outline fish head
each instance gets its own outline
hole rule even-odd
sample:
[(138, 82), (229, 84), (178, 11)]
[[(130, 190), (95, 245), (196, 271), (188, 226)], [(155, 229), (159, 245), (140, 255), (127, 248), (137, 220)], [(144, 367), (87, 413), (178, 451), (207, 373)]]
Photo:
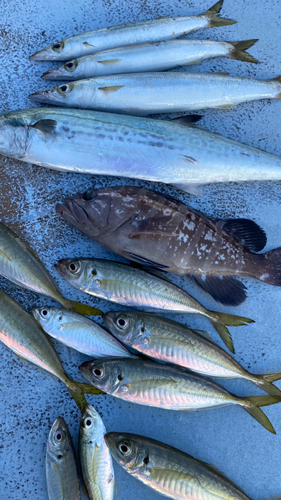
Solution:
[(63, 418), (58, 417), (55, 421), (50, 431), (47, 446), (48, 453), (52, 456), (53, 459), (59, 463), (65, 456), (68, 451), (72, 448), (72, 441), (69, 432), (68, 428)]
[(137, 313), (124, 311), (109, 311), (103, 315), (103, 320), (110, 332), (119, 340), (126, 345), (133, 347), (135, 342), (139, 336), (142, 336), (145, 331), (144, 322), (138, 315)]
[(9, 157), (13, 157), (20, 158), (24, 156), (26, 152), (28, 137), (28, 125), (24, 121), (13, 116), (9, 114), (2, 114), (0, 117), (0, 154), (5, 155)]
[[(74, 87), (73, 83), (67, 84), (69, 83), (64, 83), (64, 84), (54, 87), (50, 89), (37, 92), (29, 95), (29, 98), (37, 102), (49, 103), (55, 105), (63, 105), (70, 106), (72, 103), (72, 91)], [(80, 104), (78, 102), (77, 106)]]
[(61, 259), (55, 266), (56, 270), (73, 286), (79, 289), (84, 290), (91, 288), (91, 292), (95, 292), (102, 291), (103, 287), (103, 278), (105, 278), (107, 269), (106, 262), (104, 263), (98, 259)]
[(111, 394), (116, 390), (117, 390), (124, 379), (124, 375), (122, 367), (122, 358), (111, 358), (109, 359), (102, 359), (91, 361), (87, 361), (80, 365), (79, 369), (83, 375), (91, 384), (100, 389), (104, 392)]
[(37, 307), (32, 310), (33, 315), (35, 318), (46, 332), (53, 332), (55, 333), (57, 329), (63, 328), (64, 320), (64, 316), (63, 312), (64, 312), (61, 308), (51, 307)]
[(128, 472), (132, 474), (135, 474), (147, 468), (147, 462), (148, 452), (141, 438), (141, 437), (128, 433), (124, 433), (110, 432), (105, 435), (105, 440), (107, 444), (114, 459)]
[(103, 437), (105, 433), (105, 429), (102, 421), (100, 416), (93, 406), (87, 404), (84, 408), (82, 412), (80, 427), (80, 436), (84, 443), (91, 443), (93, 439), (97, 444)]
[(56, 43), (35, 53), (31, 56), (30, 57), (31, 60), (39, 61), (50, 60), (50, 61), (55, 60), (67, 59), (66, 49), (64, 40), (59, 42), (56, 42)]
[(80, 66), (78, 69), (79, 63), (80, 62), (76, 60), (72, 60), (72, 61), (67, 62), (61, 66), (50, 70), (44, 73), (41, 77), (42, 79), (49, 80), (59, 80), (70, 79), (79, 78), (80, 76)]

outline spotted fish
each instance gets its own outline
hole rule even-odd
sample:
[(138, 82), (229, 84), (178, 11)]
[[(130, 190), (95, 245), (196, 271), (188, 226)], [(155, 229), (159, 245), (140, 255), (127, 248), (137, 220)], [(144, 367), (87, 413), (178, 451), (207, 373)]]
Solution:
[(281, 286), (281, 248), (276, 249), (263, 254), (255, 254), (266, 246), (266, 234), (255, 222), (245, 219), (212, 220), (188, 206), (155, 192), (142, 188), (121, 186), (90, 191), (74, 196), (57, 205), (57, 211), (69, 222), (93, 239), (125, 258), (156, 269), (160, 271), (192, 276), (199, 285), (217, 301), (225, 305), (237, 306), (246, 299), (246, 287), (235, 277), (242, 276), (254, 278), (270, 284)]

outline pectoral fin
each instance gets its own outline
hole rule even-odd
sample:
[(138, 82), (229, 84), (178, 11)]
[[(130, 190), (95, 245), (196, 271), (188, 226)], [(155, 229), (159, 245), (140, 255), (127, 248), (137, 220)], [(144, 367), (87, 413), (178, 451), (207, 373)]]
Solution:
[(120, 86), (117, 85), (115, 86), (99, 87), (98, 89), (105, 93), (108, 93), (115, 92), (119, 90), (124, 87), (124, 85)]
[(5, 259), (11, 262), (12, 261), (6, 253), (0, 249), (0, 256)]
[(107, 59), (109, 60), (105, 60), (97, 61), (97, 62), (104, 65), (108, 65), (113, 64), (117, 62), (121, 61), (121, 59)]
[(172, 377), (170, 378), (158, 380), (154, 380), (152, 381), (151, 379), (138, 381), (134, 382), (127, 382), (129, 383), (123, 385), (123, 387), (127, 388), (128, 392), (130, 390), (139, 390), (143, 391), (148, 390), (154, 390), (156, 389), (178, 384), (178, 381), (174, 379)]
[(147, 218), (143, 220), (133, 223), (136, 229), (128, 236), (132, 239), (142, 235), (151, 235), (158, 234), (162, 236), (171, 237), (180, 235), (179, 227), (182, 217), (175, 212), (174, 214), (171, 209), (171, 213), (168, 215), (156, 215), (153, 217)]
[(46, 134), (52, 134), (55, 130), (57, 126), (57, 122), (56, 120), (48, 119), (45, 119), (41, 120), (32, 125), (33, 128), (37, 129)]

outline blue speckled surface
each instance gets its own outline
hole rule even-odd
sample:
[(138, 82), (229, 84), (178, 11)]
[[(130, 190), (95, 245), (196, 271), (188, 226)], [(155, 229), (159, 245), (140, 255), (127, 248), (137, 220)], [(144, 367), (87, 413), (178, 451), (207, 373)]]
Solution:
[[(228, 408), (190, 413), (177, 413), (136, 406), (107, 397), (92, 397), (88, 399), (100, 412), (109, 431), (122, 431), (139, 433), (164, 441), (214, 465), (240, 486), (254, 500), (269, 500), (281, 496), (281, 405), (265, 409), (276, 429), (277, 437), (268, 433), (240, 408)], [(162, 0), (140, 0), (136, 2), (125, 0), (59, 0), (0, 0), (0, 57), (1, 69), (0, 90), (2, 111), (33, 106), (27, 96), (32, 92), (49, 86), (39, 78), (52, 64), (30, 62), (28, 56), (40, 48), (70, 35), (110, 25), (168, 15), (198, 15), (211, 6), (212, 1)], [(79, 425), (78, 411), (63, 385), (38, 369), (24, 362), (1, 344), (0, 349), (0, 387), (1, 393), (0, 416), (0, 500), (47, 500), (45, 472), (45, 453), (49, 429), (57, 416), (63, 416), (67, 422), (76, 445)], [(54, 261), (63, 257), (85, 256), (114, 257), (111, 253), (66, 224), (55, 212), (55, 203), (63, 197), (88, 188), (125, 183), (119, 180), (59, 173), (0, 157), (0, 179), (1, 185), (0, 210), (1, 220), (26, 239), (37, 251), (68, 297), (81, 300), (83, 296), (63, 281), (53, 268)], [(273, 78), (281, 73), (280, 29), (281, 19), (280, 3), (276, 0), (266, 3), (259, 0), (225, 0), (222, 15), (239, 21), (237, 25), (198, 32), (194, 37), (226, 40), (261, 39), (250, 52), (262, 62), (257, 66), (224, 59), (207, 61), (188, 71), (228, 71), (233, 75)], [(280, 317), (281, 289), (246, 279), (249, 297), (244, 305), (234, 310), (237, 314), (252, 317), (257, 323), (232, 330), (236, 348), (236, 359), (254, 373), (281, 372), (281, 350)], [(281, 182), (206, 186), (202, 197), (185, 195), (167, 187), (157, 186), (162, 192), (170, 193), (206, 213), (220, 217), (251, 217), (266, 230), (268, 237), (267, 250), (281, 245), (280, 219)], [(202, 125), (209, 129), (280, 155), (281, 102), (264, 102), (241, 105), (234, 110), (207, 112)], [(138, 483), (116, 465), (117, 499), (156, 500), (159, 496)], [(47, 304), (43, 299), (18, 289), (1, 278), (0, 285), (30, 311), (34, 305)], [(56, 343), (66, 369), (73, 377), (82, 380), (77, 367), (86, 357)], [(217, 308), (216, 304), (184, 278), (177, 278), (173, 281), (191, 292), (209, 308)], [(224, 383), (228, 389), (242, 395), (260, 394), (252, 383), (229, 381)], [(211, 330), (208, 322), (198, 318), (177, 317), (193, 325)], [(107, 310), (111, 307), (97, 300), (98, 307)], [(214, 339), (221, 343), (216, 333), (212, 331)], [(129, 179), (128, 184), (141, 185)]]

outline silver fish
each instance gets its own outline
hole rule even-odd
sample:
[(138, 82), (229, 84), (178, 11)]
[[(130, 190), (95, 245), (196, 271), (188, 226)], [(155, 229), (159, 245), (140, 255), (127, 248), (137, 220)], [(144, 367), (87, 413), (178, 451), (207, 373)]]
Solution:
[(259, 40), (250, 40), (239, 42), (225, 42), (206, 40), (172, 40), (170, 41), (153, 42), (123, 47), (99, 52), (78, 58), (68, 62), (59, 67), (48, 71), (43, 74), (42, 78), (48, 80), (77, 80), (107, 75), (153, 71), (161, 71), (171, 69), (180, 66), (198, 63), (208, 58), (222, 57), (226, 57), (252, 63), (258, 63), (258, 61), (245, 51)]
[(113, 500), (115, 492), (115, 481), (113, 464), (110, 452), (104, 438), (106, 430), (101, 418), (98, 413), (91, 405), (87, 405), (82, 413), (79, 438), (79, 454), (82, 474), (85, 486), (90, 500)]
[(246, 181), (251, 180), (281, 180), (281, 158), (195, 127), (189, 127), (177, 123), (160, 120), (110, 114), (84, 110), (43, 108), (9, 112), (0, 116), (0, 154), (31, 163), (58, 170), (93, 174), (110, 175), (162, 182), (173, 185), (189, 192), (197, 192), (197, 185), (213, 182)]
[(209, 409), (229, 405), (239, 405), (251, 415), (264, 427), (270, 432), (275, 433), (274, 428), (265, 414), (258, 407), (278, 403), (277, 399), (273, 396), (241, 397), (235, 396), (219, 385), (212, 381), (190, 372), (182, 368), (167, 365), (163, 365), (150, 361), (116, 358), (84, 362), (79, 368), (86, 379), (96, 387), (108, 394), (126, 401), (141, 405), (177, 411), (190, 411), (202, 409)]
[(175, 500), (251, 500), (248, 496), (236, 485), (214, 467), (170, 446), (149, 438), (133, 434), (110, 432), (105, 437), (108, 445), (114, 458), (121, 467), (138, 480), (159, 493)]
[(47, 487), (49, 500), (81, 500), (80, 489), (80, 484), (78, 476), (75, 454), (71, 437), (67, 426), (63, 418), (59, 417), (54, 423), (50, 431), (47, 445), (46, 464)]
[(213, 325), (229, 349), (234, 352), (232, 338), (226, 326), (240, 326), (254, 321), (247, 318), (207, 310), (197, 301), (183, 290), (169, 282), (154, 275), (139, 269), (135, 269), (131, 266), (111, 261), (96, 259), (62, 259), (55, 267), (60, 274), (74, 287), (96, 297), (102, 298), (121, 305), (143, 309), (155, 312), (197, 314), (207, 317)]
[(51, 89), (37, 92), (29, 96), (32, 100), (54, 105), (89, 109), (140, 116), (145, 116), (150, 114), (194, 111), (211, 108), (230, 108), (241, 103), (264, 99), (281, 99), (281, 77), (268, 80), (262, 80), (217, 74), (166, 72), (152, 73), (134, 73), (100, 77), (66, 83)]
[(259, 387), (273, 396), (281, 397), (281, 390), (271, 383), (281, 379), (281, 373), (265, 375), (255, 375), (250, 373), (245, 369), (225, 351), (212, 341), (207, 333), (189, 328), (175, 321), (146, 313), (125, 311), (111, 311), (104, 314), (103, 320), (110, 332), (129, 348), (134, 350), (158, 361), (166, 362), (181, 366), (208, 377), (219, 378), (238, 378), (251, 381)]
[(63, 61), (79, 57), (99, 51), (122, 46), (154, 41), (174, 39), (191, 32), (202, 29), (235, 24), (233, 20), (221, 18), (218, 16), (223, 4), (223, 0), (221, 0), (204, 13), (198, 16), (172, 18), (166, 17), (145, 21), (138, 22), (133, 24), (125, 24), (106, 28), (78, 35), (65, 39), (39, 51), (31, 56), (31, 60), (58, 60)]
[(17, 302), (0, 289), (0, 340), (18, 356), (48, 372), (56, 377), (64, 383), (75, 400), (80, 409), (84, 407), (87, 402), (83, 394), (87, 392), (92, 393), (91, 387), (76, 382), (70, 379), (63, 368), (59, 357), (49, 339), (32, 316), (25, 311)]
[(99, 325), (88, 318), (74, 312), (53, 307), (39, 307), (32, 310), (34, 317), (39, 322), (46, 333), (66, 345), (80, 352), (95, 358), (115, 356), (130, 357), (132, 356), (123, 345)]

